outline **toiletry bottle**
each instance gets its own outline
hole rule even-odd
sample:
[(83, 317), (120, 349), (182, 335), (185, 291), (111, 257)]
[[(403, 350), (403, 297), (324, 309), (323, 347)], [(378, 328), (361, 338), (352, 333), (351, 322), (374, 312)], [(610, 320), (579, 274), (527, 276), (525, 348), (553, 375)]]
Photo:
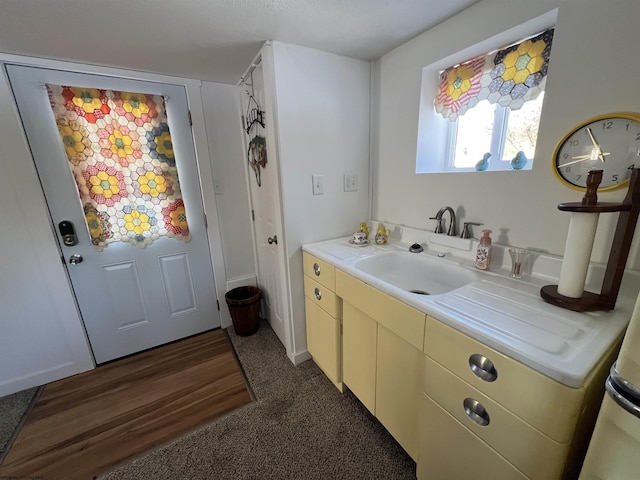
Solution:
[(489, 270), (490, 266), (491, 258), (492, 241), (490, 237), (491, 230), (486, 229), (482, 230), (483, 234), (481, 238), (477, 249), (476, 256), (475, 264), (476, 268), (483, 270)]

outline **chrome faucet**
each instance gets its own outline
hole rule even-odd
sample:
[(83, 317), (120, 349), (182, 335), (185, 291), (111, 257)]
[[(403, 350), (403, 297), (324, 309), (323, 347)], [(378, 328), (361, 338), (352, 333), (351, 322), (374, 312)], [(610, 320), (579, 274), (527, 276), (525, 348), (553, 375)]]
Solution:
[(431, 217), (429, 218), (437, 221), (434, 233), (444, 233), (443, 218), (444, 213), (449, 212), (450, 214), (450, 220), (449, 227), (447, 233), (448, 236), (457, 236), (456, 227), (455, 211), (449, 206), (445, 206), (440, 209), (437, 213), (435, 217)]

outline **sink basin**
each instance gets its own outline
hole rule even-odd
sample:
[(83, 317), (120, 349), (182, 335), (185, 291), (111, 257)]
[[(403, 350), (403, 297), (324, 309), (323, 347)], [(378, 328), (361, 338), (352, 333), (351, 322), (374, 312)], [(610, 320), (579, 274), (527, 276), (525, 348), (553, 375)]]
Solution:
[(428, 256), (424, 254), (397, 251), (378, 254), (358, 260), (353, 266), (365, 273), (376, 277), (398, 288), (418, 294), (441, 294), (463, 286), (479, 278), (477, 272), (443, 259)]

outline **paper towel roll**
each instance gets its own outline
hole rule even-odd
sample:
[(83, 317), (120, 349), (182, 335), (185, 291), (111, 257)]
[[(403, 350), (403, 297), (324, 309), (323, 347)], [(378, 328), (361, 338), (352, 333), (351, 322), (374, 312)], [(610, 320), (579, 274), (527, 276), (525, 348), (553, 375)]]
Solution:
[(558, 293), (567, 297), (576, 298), (582, 297), (593, 246), (599, 215), (599, 213), (581, 213), (573, 212), (571, 216), (569, 228), (561, 270), (558, 288)]

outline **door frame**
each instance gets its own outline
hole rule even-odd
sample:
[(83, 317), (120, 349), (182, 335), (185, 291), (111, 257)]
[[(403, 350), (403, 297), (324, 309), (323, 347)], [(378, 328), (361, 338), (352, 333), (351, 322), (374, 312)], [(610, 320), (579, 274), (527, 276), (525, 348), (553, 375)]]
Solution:
[[(0, 53), (0, 67), (6, 79), (4, 67), (7, 63), (26, 66), (59, 70), (77, 73), (90, 74), (150, 82), (174, 84), (185, 88), (192, 121), (192, 133), (203, 205), (208, 224), (207, 235), (218, 303), (224, 298), (227, 282), (217, 208), (213, 184), (213, 173), (205, 124), (204, 111), (200, 89), (203, 82), (199, 80), (100, 66)], [(77, 321), (85, 331), (66, 268), (64, 269), (65, 279), (59, 278), (60, 283), (67, 287), (70, 298), (73, 298), (73, 308), (78, 312)], [(222, 329), (232, 324), (228, 309), (219, 308), (220, 318)], [(62, 251), (54, 233), (50, 240), (55, 243), (55, 248), (62, 256)], [(53, 232), (56, 232), (47, 207), (47, 220)], [(14, 99), (13, 104), (16, 118), (20, 119)], [(26, 145), (26, 136), (21, 124), (20, 129)], [(44, 194), (40, 188), (42, 202), (46, 205)], [(35, 167), (31, 153), (28, 152), (34, 171)]]
[[(284, 221), (281, 172), (279, 158), (279, 150), (277, 128), (276, 103), (272, 52), (268, 41), (261, 49), (242, 76), (244, 78), (258, 65), (262, 65), (265, 103), (266, 128), (265, 133), (268, 149), (268, 160), (270, 167), (275, 171), (278, 187), (278, 193), (275, 199), (276, 223), (276, 232), (281, 248), (277, 249), (277, 262), (279, 266), (279, 280), (282, 286), (283, 319), (285, 326), (285, 338), (284, 345), (287, 356), (295, 364), (299, 363), (294, 352), (293, 335), (292, 309), (288, 257), (289, 259)], [(254, 266), (258, 282), (260, 283), (259, 255), (258, 242), (255, 226), (255, 221), (251, 221), (252, 243), (254, 254)], [(254, 203), (251, 191), (251, 182), (255, 180), (255, 176), (245, 157), (244, 163), (247, 194), (252, 212)], [(241, 128), (240, 132), (244, 151), (247, 152), (247, 135)], [(245, 94), (242, 80), (238, 83), (239, 91), (239, 104), (243, 105), (240, 99)]]

